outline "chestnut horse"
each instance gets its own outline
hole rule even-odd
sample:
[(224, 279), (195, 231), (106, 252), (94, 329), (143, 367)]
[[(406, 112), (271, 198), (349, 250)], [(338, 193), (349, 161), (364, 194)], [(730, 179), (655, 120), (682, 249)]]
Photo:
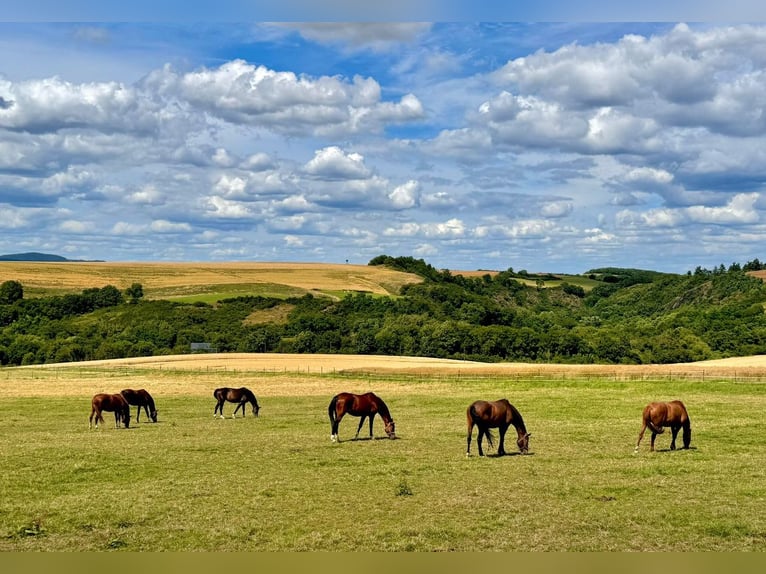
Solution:
[(127, 400), (129, 405), (137, 406), (137, 411), (136, 422), (139, 422), (140, 413), (142, 408), (143, 408), (148, 418), (149, 416), (153, 422), (157, 423), (157, 412), (154, 401), (151, 395), (144, 389), (135, 390), (131, 389), (123, 389), (120, 394)]
[(683, 428), (683, 437), (684, 449), (688, 449), (691, 441), (691, 431), (690, 420), (684, 404), (679, 400), (667, 402), (652, 402), (644, 408), (642, 416), (642, 426), (634, 452), (638, 452), (640, 443), (647, 427), (651, 430), (651, 442), (650, 451), (655, 451), (655, 437), (664, 432), (664, 427), (670, 427), (672, 432), (671, 450), (676, 450), (676, 438), (679, 430)]
[(389, 438), (395, 439), (395, 424), (390, 414), (389, 408), (381, 398), (371, 392), (363, 394), (344, 393), (336, 394), (330, 401), (328, 408), (328, 413), (331, 424), (331, 442), (339, 442), (338, 427), (342, 418), (347, 414), (361, 418), (355, 438), (357, 438), (366, 419), (369, 418), (369, 427), (370, 439), (373, 439), (373, 421), (376, 414), (380, 415), (385, 426), (385, 431)]
[(95, 428), (98, 428), (99, 421), (103, 423), (104, 419), (102, 415), (102, 411), (113, 411), (115, 418), (115, 428), (119, 428), (121, 420), (126, 428), (129, 428), (130, 416), (130, 408), (128, 403), (124, 397), (120, 394), (111, 394), (101, 393), (93, 396), (92, 401), (92, 410), (89, 419), (89, 428), (91, 428), (95, 415)]
[(252, 404), (252, 411), (254, 416), (259, 416), (260, 407), (253, 392), (246, 387), (236, 388), (223, 387), (215, 390), (213, 394), (217, 401), (214, 411), (214, 419), (220, 413), (221, 419), (225, 418), (223, 414), (223, 407), (225, 402), (238, 403), (231, 418), (236, 418), (236, 413), (242, 408), (242, 416), (245, 417), (245, 410), (248, 403)]
[(479, 400), (472, 403), (466, 411), (467, 421), (467, 447), (466, 456), (470, 456), (470, 450), (473, 428), (475, 424), (478, 428), (477, 444), (480, 457), (484, 455), (482, 448), (482, 439), (485, 434), (490, 446), (494, 445), (490, 428), (499, 428), (500, 440), (497, 455), (501, 456), (505, 455), (504, 440), (507, 429), (512, 424), (517, 430), (517, 445), (523, 455), (528, 453), (530, 433), (527, 432), (523, 419), (518, 410), (505, 399), (494, 401), (487, 401)]

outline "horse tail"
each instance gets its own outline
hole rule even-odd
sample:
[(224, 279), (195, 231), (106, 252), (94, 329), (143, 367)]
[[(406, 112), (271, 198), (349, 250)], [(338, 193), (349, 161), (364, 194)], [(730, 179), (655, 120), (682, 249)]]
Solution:
[(331, 400), (328, 407), (328, 413), (331, 423), (335, 424), (336, 418), (336, 408), (338, 397), (336, 394)]
[(470, 417), (470, 418), (473, 422), (475, 424), (478, 422), (475, 404), (472, 404), (469, 408), (468, 413)]
[[(476, 405), (472, 404), (468, 410), (468, 415), (470, 418), (471, 422), (478, 426), (480, 430), (482, 429), (481, 420), (476, 411)], [(488, 428), (484, 428), (484, 432), (487, 438), (487, 440), (490, 446), (494, 446), (493, 437), (490, 429)]]
[(664, 433), (664, 428), (655, 426), (653, 422), (652, 422), (650, 418), (649, 417), (646, 421), (647, 426), (650, 430), (652, 432), (656, 434), (660, 434)]

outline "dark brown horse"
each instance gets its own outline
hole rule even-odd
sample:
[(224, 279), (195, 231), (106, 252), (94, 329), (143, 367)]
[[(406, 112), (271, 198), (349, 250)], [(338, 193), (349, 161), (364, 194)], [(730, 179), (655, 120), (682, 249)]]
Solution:
[(225, 418), (223, 414), (223, 407), (225, 402), (238, 403), (231, 418), (236, 418), (236, 413), (242, 408), (242, 417), (246, 414), (245, 410), (248, 403), (252, 405), (252, 411), (254, 416), (259, 416), (260, 407), (253, 392), (246, 387), (236, 388), (223, 387), (215, 390), (213, 394), (217, 401), (214, 411), (214, 419), (219, 413), (221, 418)]
[(480, 457), (484, 455), (482, 448), (482, 439), (485, 434), (491, 447), (493, 442), (490, 428), (499, 428), (500, 440), (497, 455), (501, 456), (506, 454), (504, 447), (504, 440), (507, 429), (511, 424), (515, 427), (518, 435), (517, 444), (522, 454), (528, 454), (530, 433), (527, 432), (523, 419), (518, 410), (505, 399), (494, 401), (487, 401), (479, 400), (472, 403), (466, 411), (467, 419), (467, 448), (466, 455), (470, 457), (470, 450), (473, 428), (475, 424), (478, 428), (477, 444)]
[(93, 420), (95, 415), (95, 428), (98, 428), (99, 421), (103, 423), (104, 419), (101, 412), (105, 411), (114, 412), (115, 420), (115, 428), (119, 428), (121, 420), (125, 427), (129, 429), (130, 417), (130, 408), (128, 403), (124, 397), (120, 394), (111, 394), (101, 393), (93, 396), (92, 401), (92, 408), (89, 420), (89, 428), (93, 427)]
[(655, 437), (664, 432), (664, 427), (670, 427), (672, 432), (671, 450), (675, 450), (677, 434), (683, 427), (683, 437), (684, 449), (689, 449), (691, 438), (691, 432), (690, 419), (684, 404), (679, 399), (668, 402), (652, 402), (644, 408), (642, 416), (642, 425), (634, 452), (638, 452), (640, 443), (647, 427), (651, 430), (651, 442), (650, 451), (655, 451)]
[(140, 414), (142, 406), (148, 418), (149, 416), (153, 422), (157, 423), (157, 412), (154, 401), (151, 395), (144, 389), (135, 390), (131, 389), (123, 389), (120, 393), (127, 401), (129, 405), (137, 406), (137, 411), (136, 422), (139, 422)]
[(369, 430), (371, 440), (373, 436), (373, 421), (376, 414), (380, 415), (385, 426), (385, 431), (389, 438), (395, 439), (395, 424), (392, 418), (388, 407), (385, 402), (372, 392), (362, 394), (344, 393), (336, 394), (332, 399), (328, 407), (328, 413), (331, 424), (331, 442), (339, 441), (338, 432), (338, 425), (345, 414), (361, 417), (355, 438), (357, 438), (366, 419), (369, 418)]

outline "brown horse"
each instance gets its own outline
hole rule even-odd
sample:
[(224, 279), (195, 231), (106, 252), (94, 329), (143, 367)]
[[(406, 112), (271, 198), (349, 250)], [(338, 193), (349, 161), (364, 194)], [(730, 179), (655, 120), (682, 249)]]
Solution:
[(369, 418), (369, 428), (370, 438), (373, 439), (373, 422), (375, 415), (379, 414), (385, 424), (385, 431), (389, 438), (395, 439), (395, 424), (392, 418), (388, 407), (383, 400), (373, 393), (357, 394), (343, 392), (336, 395), (332, 398), (328, 407), (328, 413), (331, 424), (331, 442), (339, 441), (338, 432), (338, 425), (345, 414), (361, 417), (355, 438), (357, 438), (366, 419)]
[(112, 394), (100, 393), (93, 396), (92, 401), (92, 408), (89, 420), (89, 428), (93, 427), (93, 420), (95, 415), (95, 428), (98, 428), (99, 421), (103, 423), (104, 419), (102, 415), (102, 411), (113, 411), (115, 418), (115, 428), (119, 428), (121, 420), (126, 428), (129, 428), (130, 418), (130, 406), (124, 397), (120, 394)]
[(691, 438), (691, 431), (690, 420), (684, 404), (679, 400), (667, 402), (652, 402), (644, 408), (642, 416), (642, 425), (634, 452), (638, 452), (640, 443), (647, 427), (651, 430), (651, 444), (650, 451), (655, 451), (655, 437), (664, 432), (664, 427), (670, 427), (672, 432), (671, 450), (676, 450), (676, 438), (679, 430), (683, 428), (683, 437), (684, 449), (689, 449)]
[(518, 435), (517, 444), (522, 454), (528, 454), (530, 433), (527, 432), (523, 419), (518, 410), (505, 399), (494, 401), (487, 401), (479, 400), (472, 403), (466, 411), (467, 419), (467, 448), (466, 455), (470, 457), (470, 450), (473, 428), (475, 424), (478, 428), (477, 444), (480, 457), (484, 455), (482, 448), (482, 439), (485, 434), (491, 447), (493, 442), (490, 428), (499, 428), (500, 440), (497, 455), (501, 456), (506, 454), (504, 447), (504, 440), (507, 429), (511, 424), (515, 427)]
[(154, 401), (151, 395), (144, 389), (135, 390), (131, 389), (123, 389), (120, 393), (127, 401), (129, 405), (137, 406), (137, 412), (136, 421), (138, 423), (142, 406), (147, 416), (150, 417), (153, 422), (157, 423), (157, 412)]
[(223, 407), (225, 402), (238, 403), (231, 418), (236, 418), (236, 413), (242, 408), (242, 416), (245, 417), (245, 410), (248, 403), (252, 404), (252, 411), (254, 416), (259, 416), (260, 407), (253, 392), (246, 387), (236, 388), (223, 387), (215, 390), (213, 394), (217, 401), (214, 411), (214, 419), (219, 413), (222, 419), (225, 418), (223, 414)]

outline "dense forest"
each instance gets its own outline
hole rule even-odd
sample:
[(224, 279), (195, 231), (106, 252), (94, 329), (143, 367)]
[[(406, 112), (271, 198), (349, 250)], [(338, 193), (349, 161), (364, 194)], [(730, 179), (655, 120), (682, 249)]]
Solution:
[(397, 297), (385, 297), (362, 293), (350, 294), (339, 300), (309, 295), (297, 298), (240, 297), (222, 300), (215, 304), (146, 300), (138, 283), (122, 291), (110, 285), (64, 296), (25, 298), (23, 285), (13, 280), (0, 284), (0, 365), (18, 365), (189, 353), (193, 343), (205, 342), (219, 352), (344, 353), (427, 356), (496, 362), (507, 361), (579, 363), (670, 363), (766, 353), (766, 285), (747, 271), (764, 269), (759, 260), (679, 274), (620, 268), (593, 269), (584, 274), (596, 284), (591, 290), (564, 281), (551, 288), (544, 281), (557, 278), (507, 270), (471, 278), (433, 267), (420, 258), (380, 256), (368, 262), (420, 275), (424, 282), (405, 286)]

